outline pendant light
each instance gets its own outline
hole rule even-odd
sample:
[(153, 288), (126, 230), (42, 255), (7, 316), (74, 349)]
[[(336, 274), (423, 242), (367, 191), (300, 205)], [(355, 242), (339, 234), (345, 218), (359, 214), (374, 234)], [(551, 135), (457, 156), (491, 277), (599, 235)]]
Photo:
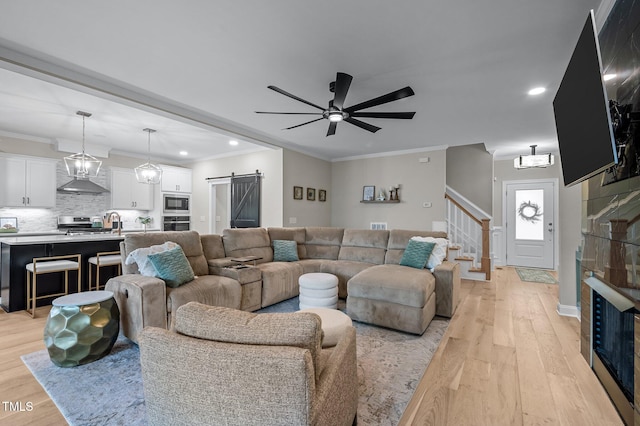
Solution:
[(82, 179), (87, 179), (91, 177), (97, 177), (100, 168), (103, 162), (90, 155), (85, 153), (85, 118), (91, 117), (91, 113), (81, 111), (77, 111), (76, 114), (82, 116), (83, 123), (82, 140), (82, 152), (64, 157), (64, 160), (68, 175), (74, 177)]
[(554, 164), (554, 157), (551, 153), (547, 154), (537, 155), (535, 149), (537, 145), (530, 145), (531, 151), (531, 155), (522, 155), (514, 159), (514, 166), (516, 169), (537, 168), (544, 168), (550, 166)]
[(152, 164), (150, 161), (150, 134), (156, 132), (156, 130), (148, 128), (143, 129), (143, 131), (148, 132), (148, 159), (147, 163), (141, 165), (135, 168), (135, 172), (137, 181), (141, 183), (148, 184), (156, 184), (160, 183), (162, 175), (162, 169), (156, 165)]

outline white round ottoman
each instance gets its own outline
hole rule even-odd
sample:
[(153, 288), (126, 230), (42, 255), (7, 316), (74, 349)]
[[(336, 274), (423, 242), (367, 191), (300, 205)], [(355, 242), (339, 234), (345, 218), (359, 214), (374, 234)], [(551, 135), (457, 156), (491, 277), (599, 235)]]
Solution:
[(324, 273), (308, 273), (299, 276), (299, 306), (301, 310), (303, 309), (319, 307), (333, 309), (337, 309), (338, 293), (338, 278), (332, 274)]
[(321, 318), (322, 328), (324, 335), (321, 347), (326, 348), (335, 346), (348, 328), (352, 326), (352, 321), (350, 317), (344, 313), (336, 309), (318, 308), (308, 308), (297, 312), (309, 312), (317, 314)]

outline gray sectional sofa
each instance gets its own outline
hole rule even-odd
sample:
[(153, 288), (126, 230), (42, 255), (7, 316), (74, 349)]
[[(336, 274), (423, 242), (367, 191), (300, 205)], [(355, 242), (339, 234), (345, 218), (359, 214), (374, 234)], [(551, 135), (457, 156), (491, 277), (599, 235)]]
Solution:
[[(453, 315), (458, 304), (460, 281), (458, 264), (445, 261), (432, 271), (399, 265), (404, 250), (412, 236), (428, 236), (446, 238), (446, 234), (439, 232), (403, 230), (368, 230), (327, 227), (303, 227), (297, 228), (269, 228), (225, 229), (222, 235), (200, 235), (194, 231), (127, 234), (121, 246), (124, 275), (110, 279), (106, 289), (113, 291), (120, 306), (123, 332), (135, 342), (139, 332), (146, 326), (169, 328), (178, 307), (191, 301), (249, 311), (253, 311), (299, 295), (298, 279), (303, 273), (318, 272), (330, 273), (338, 277), (339, 297), (346, 298), (347, 313), (355, 320), (418, 334), (423, 333), (434, 315), (449, 317)], [(181, 246), (196, 275), (195, 279), (177, 288), (169, 288), (158, 278), (138, 275), (136, 265), (124, 265), (124, 259), (135, 249), (163, 243), (172, 240)], [(299, 261), (275, 262), (272, 243), (275, 239), (296, 241)], [(254, 255), (260, 258), (245, 268), (233, 268), (238, 263), (233, 259)]]

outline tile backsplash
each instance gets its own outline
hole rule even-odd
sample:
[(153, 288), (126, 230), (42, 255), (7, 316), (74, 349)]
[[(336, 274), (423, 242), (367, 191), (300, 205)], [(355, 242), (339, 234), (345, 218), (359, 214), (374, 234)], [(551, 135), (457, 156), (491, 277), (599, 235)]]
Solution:
[[(111, 198), (110, 193), (96, 194), (69, 194), (57, 192), (56, 197), (56, 208), (0, 208), (0, 217), (17, 217), (19, 232), (45, 232), (57, 229), (57, 217), (62, 215), (77, 216), (102, 216), (110, 210)], [(148, 212), (135, 210), (119, 211), (123, 222), (123, 229), (142, 229), (142, 225), (135, 220), (140, 216), (146, 216)], [(56, 188), (70, 181), (72, 178), (68, 176), (63, 162), (59, 161), (57, 167)], [(102, 168), (97, 177), (90, 180), (110, 190), (110, 173), (108, 169)]]

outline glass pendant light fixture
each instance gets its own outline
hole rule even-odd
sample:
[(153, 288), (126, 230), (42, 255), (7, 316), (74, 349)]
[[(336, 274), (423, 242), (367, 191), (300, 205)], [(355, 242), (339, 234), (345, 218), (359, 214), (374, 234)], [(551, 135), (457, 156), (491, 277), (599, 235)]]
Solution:
[(554, 157), (551, 153), (547, 154), (537, 155), (535, 149), (537, 145), (530, 145), (531, 151), (531, 155), (522, 155), (514, 159), (514, 166), (516, 169), (537, 168), (544, 168), (550, 166), (554, 164)]
[(90, 155), (85, 153), (85, 118), (91, 117), (91, 113), (81, 111), (77, 111), (76, 114), (82, 116), (83, 123), (82, 140), (82, 152), (64, 157), (64, 160), (68, 175), (74, 177), (82, 179), (87, 179), (91, 177), (97, 177), (100, 168), (103, 162)]
[(156, 184), (160, 183), (162, 175), (162, 169), (156, 165), (155, 165), (150, 162), (150, 134), (156, 132), (156, 130), (148, 128), (143, 129), (143, 131), (148, 132), (148, 159), (147, 163), (145, 163), (135, 168), (135, 172), (137, 181), (141, 183), (150, 184)]

